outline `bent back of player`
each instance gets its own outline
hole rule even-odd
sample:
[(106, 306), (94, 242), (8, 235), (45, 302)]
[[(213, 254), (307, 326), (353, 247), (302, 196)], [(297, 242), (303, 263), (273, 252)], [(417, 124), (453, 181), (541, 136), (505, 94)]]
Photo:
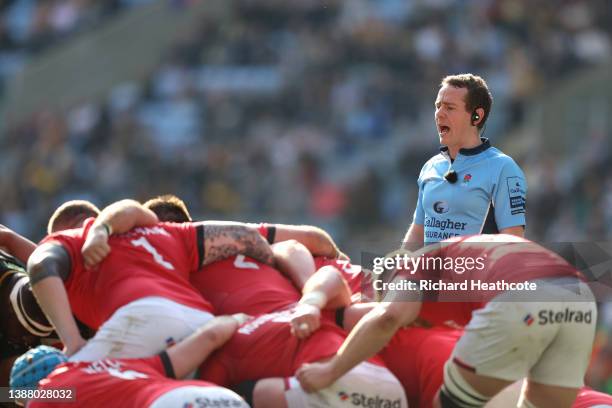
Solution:
[(474, 274), (490, 283), (502, 282), (528, 282), (531, 291), (505, 290), (485, 296), (485, 304), (475, 311), (444, 370), (444, 382), (439, 395), (439, 407), (481, 406), (508, 385), (523, 378), (527, 379), (520, 403), (522, 407), (570, 407), (580, 388), (584, 385), (583, 378), (588, 365), (594, 337), (597, 312), (593, 294), (579, 272), (555, 253), (527, 240), (508, 236), (497, 235), (461, 239), (443, 249), (444, 257), (454, 258), (471, 253), (486, 257), (484, 273)]
[[(526, 377), (527, 384), (522, 396), (521, 407), (570, 407), (583, 383), (592, 347), (597, 311), (593, 295), (578, 271), (554, 253), (524, 239), (505, 235), (484, 236), (465, 237), (450, 241), (442, 248), (431, 250), (425, 256), (452, 260), (467, 256), (487, 258), (483, 268), (472, 275), (463, 275), (455, 269), (427, 271), (421, 269), (397, 276), (393, 283), (414, 279), (418, 287), (421, 281), (438, 279), (442, 282), (456, 283), (462, 280), (501, 281), (535, 283), (537, 289), (528, 296), (523, 292), (518, 295), (512, 291), (494, 290), (483, 293), (474, 292), (472, 298), (467, 298), (461, 319), (467, 322), (464, 333), (444, 367), (444, 382), (434, 406), (446, 408), (485, 406), (489, 400), (507, 386)], [(421, 316), (430, 304), (445, 305), (439, 301), (442, 297), (456, 301), (451, 293), (434, 290), (412, 291), (410, 298), (405, 297), (409, 291), (393, 291), (386, 294), (383, 302), (359, 321), (337, 354), (329, 364), (304, 368), (298, 376), (302, 384), (312, 389), (323, 386), (362, 360), (381, 350), (398, 330)], [(455, 317), (450, 309), (455, 305), (448, 303), (451, 307), (439, 308), (437, 318), (440, 323)], [(437, 302), (422, 302), (420, 296), (436, 296)]]

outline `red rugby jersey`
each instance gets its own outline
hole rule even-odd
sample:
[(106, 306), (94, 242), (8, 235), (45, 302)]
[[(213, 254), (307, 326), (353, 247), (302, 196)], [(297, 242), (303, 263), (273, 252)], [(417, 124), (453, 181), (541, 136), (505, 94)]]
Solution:
[(195, 385), (205, 387), (216, 386), (207, 382), (194, 380), (180, 381), (167, 378), (160, 356), (155, 356), (144, 359), (108, 359), (91, 362), (70, 362), (60, 365), (44, 379), (39, 382), (39, 389), (43, 390), (58, 389), (74, 389), (74, 400), (70, 401), (54, 400), (55, 401), (35, 400), (30, 401), (27, 406), (33, 408), (74, 407), (78, 406), (103, 408), (116, 406), (140, 408), (147, 407), (159, 397), (172, 389)]
[(608, 394), (601, 392), (596, 391), (586, 386), (581, 388), (575, 401), (571, 408), (574, 408), (612, 407), (612, 396)]
[(315, 266), (317, 270), (325, 266), (330, 265), (338, 269), (347, 282), (352, 294), (356, 294), (362, 292), (362, 279), (363, 277), (361, 265), (353, 265), (347, 260), (332, 259), (324, 257), (315, 257)]
[[(537, 280), (564, 277), (582, 279), (581, 273), (557, 254), (531, 241), (510, 235), (497, 234), (457, 237), (443, 241), (432, 249), (417, 256), (420, 263), (417, 268), (401, 272), (399, 277), (415, 281), (422, 280), (455, 284), (467, 282), (467, 290), (435, 291), (428, 292), (437, 296), (435, 300), (426, 298), (422, 305), (419, 317), (433, 325), (442, 324), (463, 326), (469, 322), (473, 311), (482, 307), (502, 291), (498, 290), (480, 290), (471, 288), (472, 282), (491, 284), (498, 282), (515, 283), (531, 282)], [(466, 263), (468, 259), (472, 259), (468, 268)]]
[(451, 355), (455, 345), (464, 332), (440, 327), (430, 329), (418, 327), (410, 327), (399, 330), (385, 348), (381, 351), (380, 355), (387, 366), (402, 384), (407, 396), (410, 407), (431, 408), (435, 397), (443, 382), (443, 371), (444, 365)]
[(71, 272), (65, 284), (72, 310), (78, 319), (95, 329), (111, 317), (118, 308), (138, 299), (151, 296), (159, 296), (202, 311), (212, 312), (212, 307), (189, 283), (189, 274), (198, 270), (202, 262), (203, 254), (202, 226), (191, 223), (161, 223), (152, 227), (138, 227), (124, 234), (113, 235), (109, 239), (111, 251), (107, 257), (94, 268), (85, 268), (81, 250), (94, 219), (86, 220), (83, 228), (59, 232), (46, 237), (42, 242), (53, 242), (62, 245), (68, 252), (71, 262)]
[(305, 340), (300, 340), (291, 334), (291, 328), (290, 324), (293, 308), (289, 308), (281, 311), (260, 315), (242, 325), (229, 341), (200, 367), (201, 379), (225, 386), (239, 383), (243, 381), (271, 377), (285, 377), (292, 376), (303, 363), (318, 361), (333, 356), (345, 339), (344, 332), (328, 320), (322, 319), (320, 328)]
[(262, 314), (284, 309), (299, 301), (301, 294), (288, 279), (277, 270), (270, 266), (243, 255), (239, 255), (209, 264), (190, 276), (192, 285), (208, 300), (212, 303), (218, 314), (246, 313), (252, 315)]

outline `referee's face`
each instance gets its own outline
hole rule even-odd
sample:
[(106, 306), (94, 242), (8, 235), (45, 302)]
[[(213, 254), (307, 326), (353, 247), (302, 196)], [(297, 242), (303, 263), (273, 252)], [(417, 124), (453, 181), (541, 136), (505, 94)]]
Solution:
[(460, 148), (464, 145), (470, 144), (474, 126), (470, 124), (471, 114), (466, 110), (465, 99), (467, 92), (467, 88), (459, 88), (449, 85), (445, 85), (439, 90), (435, 104), (435, 121), (441, 145)]

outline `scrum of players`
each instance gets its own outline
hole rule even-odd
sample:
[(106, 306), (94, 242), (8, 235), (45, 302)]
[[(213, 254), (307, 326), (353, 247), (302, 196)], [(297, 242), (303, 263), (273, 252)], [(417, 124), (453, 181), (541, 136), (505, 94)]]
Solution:
[[(421, 249), (415, 256), (457, 257), (475, 254), (493, 259), (474, 279), (538, 282), (541, 296), (553, 294), (550, 301), (517, 301), (510, 292), (493, 292), (483, 298), (432, 302), (427, 292), (406, 300), (394, 292), (378, 293), (378, 301), (372, 297), (367, 270), (351, 264), (327, 233), (317, 227), (213, 221), (193, 222), (184, 203), (175, 196), (162, 196), (142, 204), (126, 199), (100, 210), (87, 201), (70, 201), (59, 207), (49, 220), (48, 235), (38, 246), (5, 227), (0, 228), (0, 296), (4, 311), (0, 315), (0, 387), (10, 385), (19, 401), (30, 407), (80, 406), (173, 407), (407, 407), (584, 407), (611, 406), (612, 397), (584, 387), (583, 379), (591, 353), (597, 311), (594, 298), (580, 273), (557, 255), (525, 239), (501, 235), (463, 237)], [(407, 272), (396, 270), (391, 280), (427, 278), (428, 271)], [(582, 319), (548, 319), (543, 325), (537, 318), (544, 311), (552, 316), (590, 316)], [(52, 394), (55, 389), (71, 395)]]

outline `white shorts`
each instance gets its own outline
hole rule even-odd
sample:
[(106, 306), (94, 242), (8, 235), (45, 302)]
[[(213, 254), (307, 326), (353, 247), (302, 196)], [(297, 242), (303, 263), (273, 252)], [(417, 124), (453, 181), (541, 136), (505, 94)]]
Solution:
[(352, 406), (403, 408), (408, 408), (408, 403), (402, 385), (397, 379), (387, 368), (375, 365), (364, 361), (339, 379), (329, 387), (314, 393), (307, 393), (303, 390), (295, 377), (289, 378), (285, 395), (289, 408), (324, 408), (335, 407), (342, 408), (348, 406), (347, 402)]
[(230, 390), (216, 386), (199, 386), (191, 385), (170, 390), (159, 397), (148, 407), (151, 408), (169, 408), (193, 406), (194, 407), (216, 407), (239, 408), (249, 408), (249, 405), (237, 394)]
[(99, 329), (94, 337), (88, 341), (86, 345), (68, 360), (73, 361), (93, 361), (105, 358), (144, 358), (157, 354), (191, 334), (197, 329), (213, 318), (212, 314), (186, 306), (164, 298), (156, 297), (146, 297), (132, 302), (118, 309)]
[(509, 381), (515, 381), (526, 377), (537, 383), (572, 388), (578, 388), (584, 385), (583, 378), (589, 362), (595, 331), (597, 312), (592, 293), (586, 284), (574, 280), (572, 289), (557, 286), (554, 281), (537, 281), (539, 296), (548, 300), (544, 302), (530, 301), (512, 302), (512, 292), (506, 292), (499, 295), (482, 308), (474, 313), (461, 338), (454, 349), (452, 359), (458, 365), (482, 375)]

